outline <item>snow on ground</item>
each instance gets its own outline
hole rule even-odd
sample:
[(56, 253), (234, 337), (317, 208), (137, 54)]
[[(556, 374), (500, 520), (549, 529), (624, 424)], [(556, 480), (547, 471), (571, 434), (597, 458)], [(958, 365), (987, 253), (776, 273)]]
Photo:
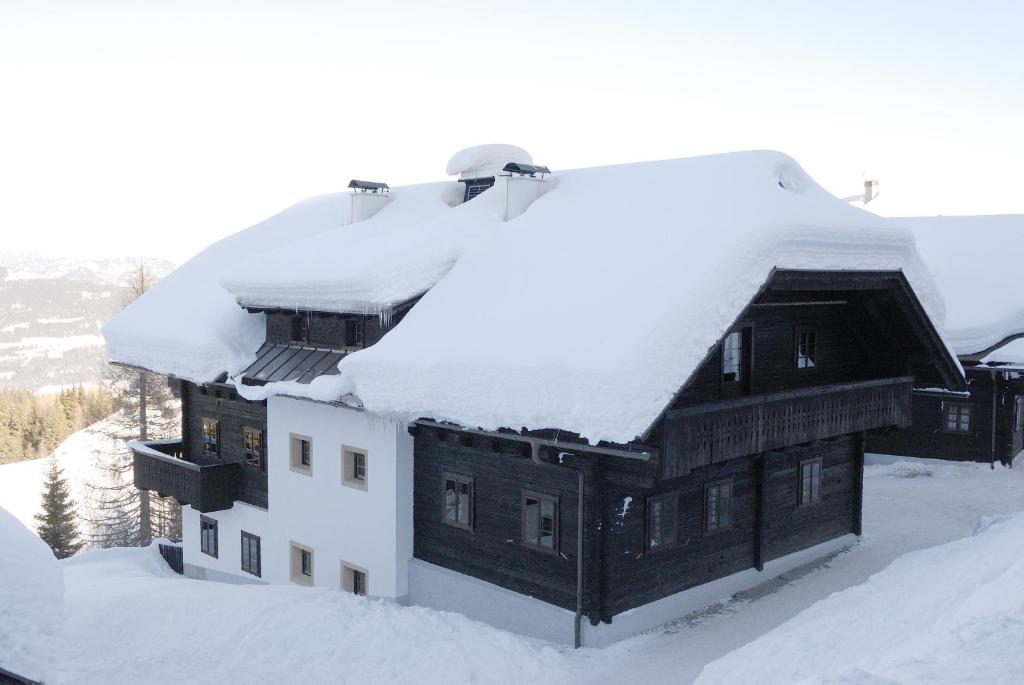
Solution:
[[(954, 660), (953, 649), (975, 645), (986, 649), (973, 663), (970, 676), (983, 683), (1017, 683), (1024, 575), (1016, 558), (1024, 544), (1024, 517), (991, 526), (975, 537), (898, 560), (890, 570), (868, 581), (901, 555), (969, 536), (983, 517), (1024, 510), (1024, 460), (1018, 458), (1017, 469), (913, 460), (867, 467), (865, 479), (865, 530), (861, 542), (850, 550), (649, 633), (600, 650), (556, 648), (508, 634), (453, 614), (364, 600), (331, 590), (276, 586), (236, 586), (174, 577), (159, 560), (155, 549), (90, 551), (65, 562), (66, 618), (51, 651), (60, 657), (47, 683), (298, 683), (317, 682), (396, 683), (692, 683), (708, 665), (707, 680), (738, 685), (800, 682), (782, 667), (807, 658), (805, 646), (786, 642), (793, 629), (813, 634), (815, 648), (832, 650), (813, 662), (840, 669), (839, 673), (815, 672), (807, 683), (856, 685), (931, 682), (927, 664), (910, 661), (914, 654)], [(913, 612), (941, 599), (944, 608), (917, 619)], [(774, 681), (748, 669), (752, 657), (764, 663)], [(896, 618), (892, 623), (872, 619), (871, 607)], [(962, 647), (948, 647), (952, 635), (964, 640)], [(906, 655), (899, 655), (899, 642), (910, 643)], [(976, 573), (974, 589), (964, 567)]]
[(4, 509), (0, 508), (0, 616), (0, 666), (29, 677), (39, 677), (47, 674), (45, 667), (62, 609), (64, 588), (61, 568), (47, 545)]
[[(97, 455), (104, 457), (113, 453), (115, 447), (110, 436), (114, 429), (112, 421), (108, 419), (96, 423), (70, 436), (54, 451), (69, 483), (72, 497), (79, 506), (84, 504), (88, 482), (99, 482), (100, 476), (96, 467)], [(34, 531), (36, 526), (33, 516), (41, 510), (41, 499), (47, 472), (48, 459), (43, 458), (0, 465), (0, 507), (4, 508), (27, 527)]]

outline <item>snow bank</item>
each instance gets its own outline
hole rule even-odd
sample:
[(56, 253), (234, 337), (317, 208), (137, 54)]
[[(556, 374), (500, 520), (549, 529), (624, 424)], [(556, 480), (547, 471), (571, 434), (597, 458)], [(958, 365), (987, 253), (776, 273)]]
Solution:
[(38, 678), (44, 676), (45, 664), (52, 656), (50, 649), (54, 632), (61, 616), (64, 588), (61, 568), (48, 546), (4, 509), (0, 508), (0, 634), (0, 667), (28, 677)]
[(452, 156), (447, 165), (446, 170), (449, 176), (459, 175), (463, 179), (496, 176), (500, 174), (504, 166), (510, 162), (525, 164), (532, 164), (532, 157), (527, 151), (517, 146), (504, 144), (488, 144), (463, 149)]
[(306, 200), (256, 225), (213, 244), (187, 262), (118, 314), (103, 327), (109, 359), (198, 382), (210, 381), (225, 371), (236, 371), (245, 367), (265, 338), (263, 316), (250, 314), (239, 307), (230, 294), (218, 285), (220, 277), (231, 265), (260, 253), (278, 249), (289, 243), (348, 223), (350, 211), (349, 193), (336, 193)]
[(902, 685), (961, 685), (1024, 682), (1024, 663), (1018, 647), (1024, 643), (1024, 558), (1019, 554), (1024, 542), (1024, 513), (983, 519), (973, 536), (901, 557), (866, 583), (829, 597), (767, 634), (706, 667), (696, 682), (700, 685), (754, 682), (766, 685), (801, 683), (898, 683)]
[[(365, 272), (364, 260), (390, 265), (366, 281), (419, 270), (443, 276), (395, 329), (372, 347), (344, 358), (337, 376), (319, 378), (309, 385), (285, 384), (241, 390), (252, 398), (279, 391), (328, 401), (352, 394), (371, 412), (406, 420), (426, 416), (484, 428), (556, 428), (577, 432), (592, 440), (629, 441), (644, 432), (776, 268), (903, 270), (932, 319), (941, 327), (943, 306), (909, 232), (881, 218), (848, 205), (823, 191), (791, 158), (777, 152), (747, 152), (555, 173), (556, 186), (513, 221), (501, 222), (502, 192), (487, 193), (413, 228), (414, 234), (447, 235), (459, 244), (446, 251), (432, 240), (416, 254), (424, 261), (411, 268), (407, 252), (395, 248), (386, 259), (343, 248), (346, 229), (329, 234), (315, 254), (325, 265), (302, 264), (302, 272), (313, 270), (315, 286), (338, 300), (363, 293), (363, 280), (350, 281), (348, 274)], [(251, 271), (251, 280), (284, 278), (283, 274), (267, 275), (269, 263)], [(289, 269), (288, 279), (307, 281), (299, 269)]]
[(366, 599), (333, 590), (287, 586), (232, 585), (171, 576), (154, 549), (97, 550), (63, 562), (67, 579), (68, 605), (60, 672), (53, 682), (104, 683), (108, 685), (146, 683), (474, 683), (487, 684), (568, 682), (561, 653), (460, 616)]
[(976, 353), (1012, 335), (1024, 333), (1024, 298), (1013, 295), (1018, 292), (1019, 253), (1024, 246), (1024, 215), (993, 215), (987, 216), (918, 217), (893, 219), (913, 231), (920, 253), (933, 274), (947, 306), (946, 339), (958, 354)]

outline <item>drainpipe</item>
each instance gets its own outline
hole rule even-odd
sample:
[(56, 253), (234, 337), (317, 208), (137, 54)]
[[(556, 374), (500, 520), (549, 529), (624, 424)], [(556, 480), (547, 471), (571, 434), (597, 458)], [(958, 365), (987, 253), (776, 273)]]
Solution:
[(994, 470), (994, 465), (996, 457), (996, 428), (997, 406), (997, 397), (998, 393), (997, 382), (997, 370), (991, 370), (992, 390), (992, 405), (991, 448), (990, 469)]
[[(581, 467), (575, 466), (558, 465), (540, 460), (541, 440), (530, 440), (531, 460), (536, 465), (551, 469), (571, 468), (577, 472), (578, 480), (577, 503), (578, 507), (577, 516), (577, 566), (576, 589), (576, 609), (574, 621), (574, 648), (581, 648), (581, 625), (583, 613), (584, 551), (584, 501), (585, 473)], [(559, 452), (559, 457), (568, 456), (576, 456), (568, 452)]]

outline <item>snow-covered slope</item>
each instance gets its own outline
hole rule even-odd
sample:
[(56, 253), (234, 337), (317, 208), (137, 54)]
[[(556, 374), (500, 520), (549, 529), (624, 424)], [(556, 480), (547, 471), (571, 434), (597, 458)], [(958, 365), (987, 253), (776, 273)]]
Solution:
[(974, 536), (904, 556), (864, 584), (827, 598), (778, 628), (704, 669), (698, 685), (827, 683), (925, 685), (961, 685), (1024, 682), (1024, 555), (1024, 513), (1014, 515), (989, 518), (980, 524)]
[(0, 667), (27, 677), (39, 678), (49, 674), (44, 666), (52, 657), (50, 651), (63, 605), (63, 577), (61, 569), (49, 547), (2, 507), (0, 507)]
[[(407, 420), (425, 416), (486, 428), (562, 428), (595, 440), (627, 441), (641, 435), (776, 268), (903, 270), (933, 321), (941, 329), (944, 308), (909, 233), (884, 219), (855, 208), (825, 192), (792, 159), (780, 153), (759, 151), (559, 172), (552, 175), (545, 192), (520, 217), (504, 222), (505, 178), (471, 202), (458, 204), (459, 186), (452, 182), (393, 189), (391, 201), (369, 220), (343, 227), (303, 216), (302, 204), (199, 255), (104, 329), (111, 358), (195, 380), (210, 380), (225, 369), (234, 371), (262, 340), (256, 316), (244, 314), (214, 282), (231, 266), (221, 283), (244, 304), (335, 311), (377, 312), (429, 290), (408, 316), (377, 345), (344, 358), (339, 374), (304, 385), (273, 385), (246, 394), (285, 392), (331, 401), (351, 394), (373, 413)], [(272, 224), (273, 240), (263, 239)]]
[(920, 253), (931, 271), (946, 303), (947, 310), (946, 339), (958, 354), (976, 353), (1014, 334), (1024, 333), (1024, 300), (1019, 287), (1020, 255), (1024, 247), (1024, 215), (992, 215), (988, 216), (959, 216), (915, 217), (892, 219), (913, 231)]

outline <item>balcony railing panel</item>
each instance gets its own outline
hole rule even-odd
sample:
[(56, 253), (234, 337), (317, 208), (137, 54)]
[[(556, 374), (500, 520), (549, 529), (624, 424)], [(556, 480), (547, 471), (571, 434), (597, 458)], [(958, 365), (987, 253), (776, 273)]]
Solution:
[(238, 497), (241, 476), (238, 463), (224, 463), (212, 458), (190, 459), (182, 448), (182, 443), (180, 439), (172, 441), (133, 442), (128, 444), (134, 455), (134, 480), (136, 487), (157, 492), (160, 496), (172, 496), (183, 504), (189, 504), (202, 512), (208, 512), (229, 509)]
[(909, 377), (896, 378), (839, 384), (772, 393), (686, 407), (669, 412), (666, 417), (662, 473), (667, 478), (685, 475), (698, 467), (807, 442), (883, 427), (904, 427), (910, 424), (913, 379)]

